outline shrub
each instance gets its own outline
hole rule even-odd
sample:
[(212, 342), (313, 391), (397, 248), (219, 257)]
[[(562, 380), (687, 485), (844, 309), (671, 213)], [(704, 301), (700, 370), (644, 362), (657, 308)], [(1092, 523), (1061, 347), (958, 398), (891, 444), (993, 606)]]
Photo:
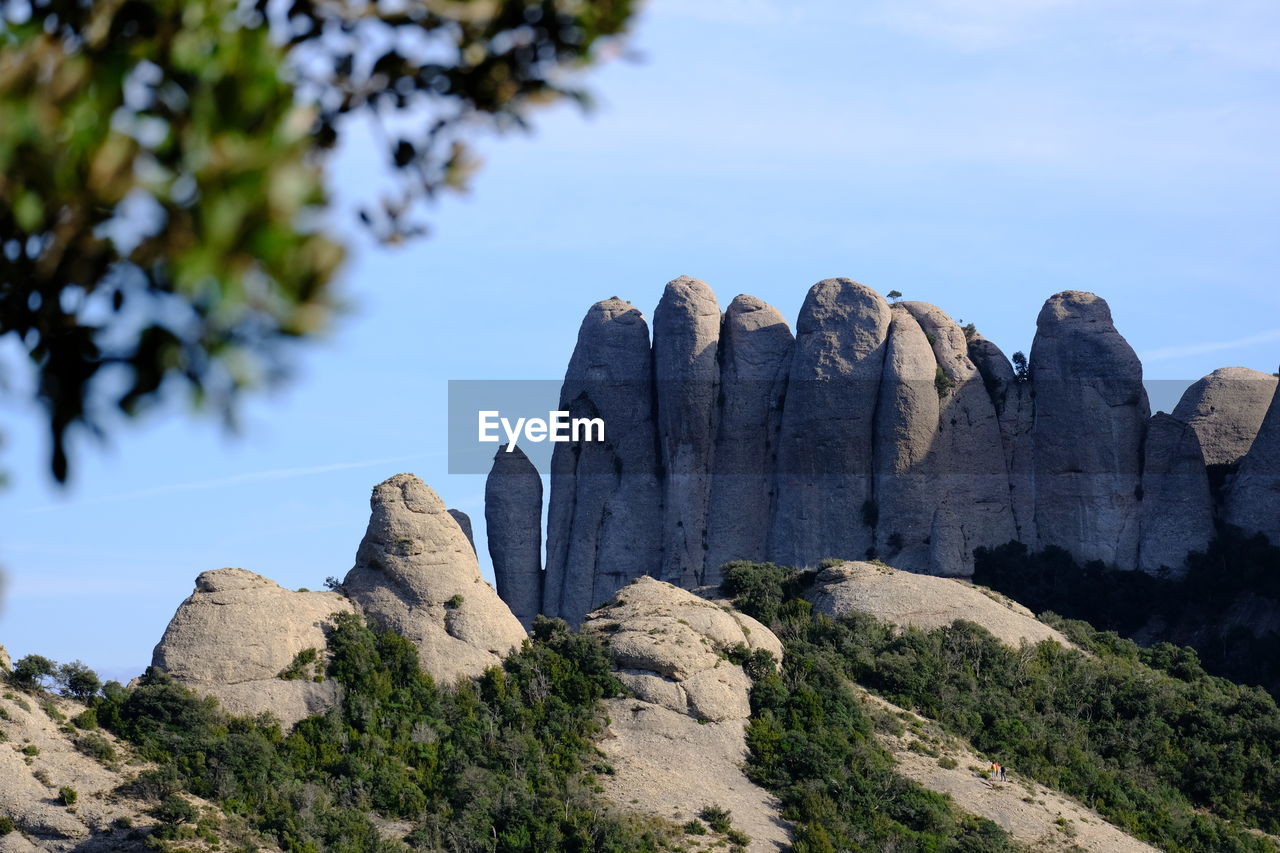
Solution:
[(446, 603), (446, 608), (455, 609), (461, 606), (464, 602), (464, 598), (462, 594), (454, 594)]
[(682, 828), (685, 833), (691, 835), (704, 835), (708, 832), (705, 826), (700, 820), (692, 819), (684, 824)]
[(312, 679), (315, 666), (319, 658), (318, 648), (308, 648), (298, 652), (294, 657), (290, 665), (280, 672), (278, 677), (283, 680)]
[(93, 730), (97, 729), (99, 725), (96, 710), (93, 708), (88, 708), (71, 719), (73, 725), (83, 730)]
[(36, 756), (40, 754), (40, 749), (35, 744), (30, 744), (22, 749), (23, 754), (27, 756)]
[(15, 832), (17, 828), (15, 822), (10, 816), (0, 815), (0, 837), (2, 837)]
[(15, 664), (12, 671), (9, 675), (9, 681), (16, 686), (26, 690), (31, 690), (43, 688), (45, 678), (51, 678), (57, 673), (57, 666), (55, 662), (46, 657), (34, 654), (25, 656)]
[(167, 795), (151, 812), (152, 816), (164, 823), (173, 826), (188, 823), (194, 823), (198, 816), (196, 809), (185, 799), (176, 793)]
[(69, 786), (64, 786), (59, 789), (59, 801), (65, 806), (70, 807), (75, 805), (78, 799), (78, 795), (75, 789)]
[(709, 826), (711, 830), (721, 834), (727, 833), (731, 828), (731, 812), (717, 805), (706, 805), (699, 813), (699, 817)]
[(117, 760), (118, 755), (113, 745), (101, 735), (96, 733), (90, 733), (75, 739), (74, 744), (77, 750), (104, 764), (108, 764)]

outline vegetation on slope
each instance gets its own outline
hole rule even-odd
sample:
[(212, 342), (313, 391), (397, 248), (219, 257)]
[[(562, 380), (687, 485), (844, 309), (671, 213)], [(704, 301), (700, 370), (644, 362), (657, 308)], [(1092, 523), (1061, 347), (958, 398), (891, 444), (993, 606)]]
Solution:
[[(759, 679), (753, 700), (761, 710), (749, 733), (752, 773), (780, 795), (812, 850), (826, 850), (824, 835), (838, 847), (859, 841), (835, 840), (845, 814), (869, 796), (846, 780), (828, 781), (825, 753), (840, 746), (809, 740), (816, 734), (826, 738), (828, 707), (837, 708), (842, 681), (856, 681), (902, 706), (914, 707), (1013, 770), (1080, 799), (1126, 831), (1170, 851), (1271, 851), (1275, 846), (1249, 828), (1280, 832), (1280, 711), (1265, 692), (1206, 675), (1192, 650), (1162, 644), (1149, 650), (1079, 622), (1058, 621), (1057, 626), (1094, 655), (1048, 642), (1015, 649), (1002, 644), (979, 626), (962, 621), (936, 631), (899, 630), (866, 616), (837, 621), (813, 612), (798, 595), (811, 575), (789, 572), (774, 565), (738, 563), (726, 568), (725, 588), (740, 608), (773, 627), (783, 641), (787, 659), (780, 679)], [(866, 732), (868, 723), (852, 714), (839, 725)]]

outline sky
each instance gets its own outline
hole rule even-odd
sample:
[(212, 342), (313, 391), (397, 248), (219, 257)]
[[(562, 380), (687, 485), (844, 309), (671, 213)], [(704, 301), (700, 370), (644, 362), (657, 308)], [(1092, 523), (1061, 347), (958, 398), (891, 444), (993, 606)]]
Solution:
[[(115, 430), (106, 443), (79, 441), (70, 486), (54, 486), (47, 474), (48, 447), (35, 411), (17, 394), (0, 394), (0, 462), (11, 482), (0, 494), (0, 564), (7, 573), (0, 637), (11, 653), (83, 660), (111, 678), (127, 678), (144, 668), (169, 619), (201, 571), (237, 565), (291, 587), (317, 588), (350, 568), (367, 520), (370, 487), (398, 471), (414, 472), (475, 521), (483, 571), (491, 578), (483, 535), (483, 476), (448, 474), (445, 396), (449, 379), (559, 379), (590, 304), (617, 294), (651, 316), (667, 280), (686, 273), (708, 281), (724, 306), (739, 292), (765, 298), (793, 321), (810, 285), (836, 274), (939, 305), (1010, 352), (1029, 349), (1044, 298), (1063, 289), (1091, 290), (1108, 299), (1118, 327), (1142, 357), (1156, 408), (1171, 408), (1178, 388), (1219, 366), (1242, 365), (1270, 372), (1280, 364), (1280, 157), (1280, 6), (1270, 0), (947, 0), (790, 3), (783, 0), (656, 0), (646, 5), (628, 42), (629, 54), (588, 77), (600, 107), (589, 117), (562, 106), (537, 115), (535, 134), (481, 140), (485, 163), (468, 196), (446, 200), (431, 211), (432, 237), (398, 250), (379, 249), (360, 236), (350, 212), (386, 176), (380, 151), (357, 131), (330, 169), (339, 227), (353, 254), (340, 283), (350, 310), (324, 339), (298, 352), (290, 385), (248, 401), (238, 435), (176, 404)], [(0, 358), (17, 353), (12, 341), (0, 341)]]

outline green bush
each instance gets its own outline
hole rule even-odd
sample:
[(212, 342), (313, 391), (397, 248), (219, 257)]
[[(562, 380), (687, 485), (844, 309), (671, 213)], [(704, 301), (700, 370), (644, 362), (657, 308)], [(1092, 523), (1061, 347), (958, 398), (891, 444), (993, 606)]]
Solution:
[(294, 657), (290, 665), (280, 672), (278, 677), (284, 680), (312, 679), (319, 657), (319, 651), (315, 648), (308, 648), (298, 652)]
[(78, 795), (75, 789), (69, 786), (64, 786), (59, 789), (59, 801), (65, 806), (69, 807), (75, 805), (78, 799)]
[(187, 823), (193, 823), (197, 820), (198, 814), (195, 808), (185, 799), (176, 793), (166, 796), (151, 812), (152, 816), (163, 823), (175, 826)]
[(717, 805), (707, 805), (699, 812), (699, 816), (712, 831), (723, 834), (731, 830), (731, 812)]
[(55, 678), (63, 695), (69, 696), (83, 702), (88, 700), (99, 692), (102, 686), (101, 680), (95, 672), (80, 661), (74, 661), (59, 667)]
[(83, 730), (93, 730), (98, 728), (98, 722), (96, 710), (93, 708), (89, 708), (70, 719), (73, 725)]
[(52, 678), (57, 673), (57, 663), (46, 657), (34, 654), (25, 656), (16, 663), (8, 677), (11, 683), (22, 689), (31, 690), (42, 688), (46, 679)]
[(10, 816), (0, 815), (0, 837), (2, 837), (15, 832), (17, 828), (15, 822)]
[(118, 758), (117, 752), (112, 744), (100, 734), (94, 733), (90, 733), (77, 737), (73, 742), (77, 750), (104, 764), (115, 762)]

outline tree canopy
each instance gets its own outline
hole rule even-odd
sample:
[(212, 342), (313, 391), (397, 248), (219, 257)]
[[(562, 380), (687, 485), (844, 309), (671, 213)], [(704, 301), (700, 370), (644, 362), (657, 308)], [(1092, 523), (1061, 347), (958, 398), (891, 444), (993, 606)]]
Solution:
[(445, 189), (463, 189), (474, 162), (467, 143), (479, 131), (524, 128), (534, 107), (567, 97), (586, 105), (575, 74), (598, 59), (602, 44), (623, 33), (633, 13), (632, 0), (406, 0), (402, 2), (235, 2), (231, 0), (19, 0), (0, 6), (0, 337), (17, 337), (36, 371), (36, 394), (48, 417), (52, 475), (61, 482), (68, 476), (68, 436), (76, 427), (100, 434), (106, 410), (132, 415), (156, 401), (167, 384), (186, 385), (196, 402), (229, 418), (242, 390), (283, 376), (285, 343), (319, 333), (335, 309), (334, 281), (344, 250), (319, 227), (319, 214), (329, 202), (323, 179), (324, 161), (357, 115), (378, 126), (397, 192), (360, 210), (359, 217), (383, 241), (393, 243), (424, 232), (415, 210)]

